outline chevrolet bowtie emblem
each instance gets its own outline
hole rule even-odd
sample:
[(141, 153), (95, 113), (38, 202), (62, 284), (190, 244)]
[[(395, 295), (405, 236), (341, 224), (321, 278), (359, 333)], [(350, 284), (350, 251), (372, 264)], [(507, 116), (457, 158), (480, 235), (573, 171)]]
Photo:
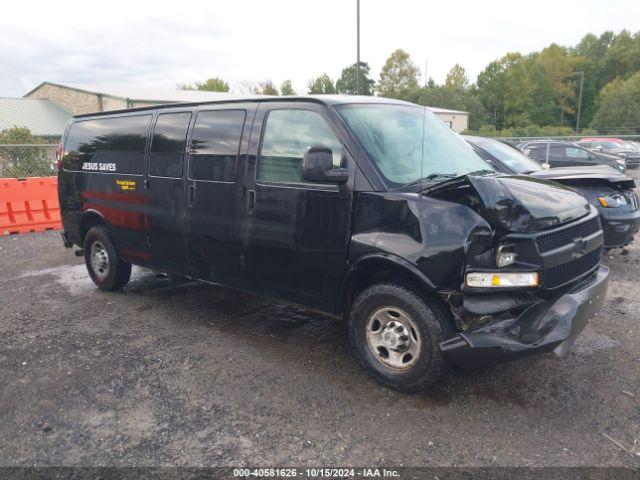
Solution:
[(574, 248), (574, 249), (572, 253), (572, 258), (576, 258), (580, 257), (585, 254), (588, 244), (587, 240), (583, 238), (580, 237), (573, 240)]

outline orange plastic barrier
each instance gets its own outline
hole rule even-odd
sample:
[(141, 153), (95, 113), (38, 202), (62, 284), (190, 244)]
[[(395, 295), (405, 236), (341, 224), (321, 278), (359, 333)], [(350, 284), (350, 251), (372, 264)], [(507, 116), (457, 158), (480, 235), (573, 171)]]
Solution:
[(0, 235), (43, 231), (47, 230), (62, 229), (57, 190), (57, 177), (34, 177), (25, 179), (7, 178), (0, 178)]

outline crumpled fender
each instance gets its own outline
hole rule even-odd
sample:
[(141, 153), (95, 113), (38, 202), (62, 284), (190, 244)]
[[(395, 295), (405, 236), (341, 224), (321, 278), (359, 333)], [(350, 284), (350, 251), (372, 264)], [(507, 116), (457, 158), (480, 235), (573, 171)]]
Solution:
[(366, 259), (377, 258), (402, 259), (400, 266), (412, 265), (425, 279), (424, 284), (433, 290), (458, 289), (469, 255), (477, 255), (492, 247), (493, 232), (486, 220), (465, 205), (422, 196), (416, 193), (371, 193), (360, 194), (356, 204), (349, 254), (349, 264), (356, 266)]
[(588, 214), (590, 210), (588, 202), (573, 190), (558, 184), (525, 176), (486, 175), (484, 176), (465, 176), (438, 184), (422, 191), (427, 195), (452, 201), (468, 202), (470, 197), (469, 186), (483, 209), (483, 217), (494, 227), (504, 232), (513, 233), (529, 233), (548, 229), (582, 217)]

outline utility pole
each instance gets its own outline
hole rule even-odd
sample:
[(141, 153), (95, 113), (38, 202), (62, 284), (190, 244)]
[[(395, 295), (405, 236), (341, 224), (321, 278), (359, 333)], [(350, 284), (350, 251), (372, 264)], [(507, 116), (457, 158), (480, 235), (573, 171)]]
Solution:
[(424, 85), (425, 89), (427, 88), (427, 84), (428, 80), (427, 79), (428, 61), (425, 60), (425, 64), (424, 79)]
[(580, 80), (579, 97), (578, 104), (578, 108), (576, 122), (576, 133), (579, 133), (580, 129), (581, 108), (583, 91), (584, 73), (584, 71), (579, 71), (574, 73), (574, 75), (580, 75), (581, 79)]
[(360, 96), (360, 0), (356, 0), (357, 2), (357, 53), (356, 74), (356, 94)]

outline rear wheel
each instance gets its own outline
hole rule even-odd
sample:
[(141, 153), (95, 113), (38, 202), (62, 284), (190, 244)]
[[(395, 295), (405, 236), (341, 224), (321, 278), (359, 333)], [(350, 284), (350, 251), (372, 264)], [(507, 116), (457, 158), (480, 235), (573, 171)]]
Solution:
[(387, 386), (409, 392), (422, 391), (436, 382), (448, 370), (448, 364), (438, 345), (452, 334), (452, 322), (450, 312), (437, 298), (424, 298), (407, 288), (393, 284), (380, 284), (368, 288), (357, 297), (351, 312), (349, 328), (351, 342), (360, 360), (374, 378)]
[(112, 291), (120, 289), (129, 281), (131, 273), (131, 264), (123, 261), (118, 257), (114, 246), (103, 226), (97, 226), (91, 228), (86, 234), (83, 248), (86, 266), (90, 276), (98, 288), (103, 290)]

